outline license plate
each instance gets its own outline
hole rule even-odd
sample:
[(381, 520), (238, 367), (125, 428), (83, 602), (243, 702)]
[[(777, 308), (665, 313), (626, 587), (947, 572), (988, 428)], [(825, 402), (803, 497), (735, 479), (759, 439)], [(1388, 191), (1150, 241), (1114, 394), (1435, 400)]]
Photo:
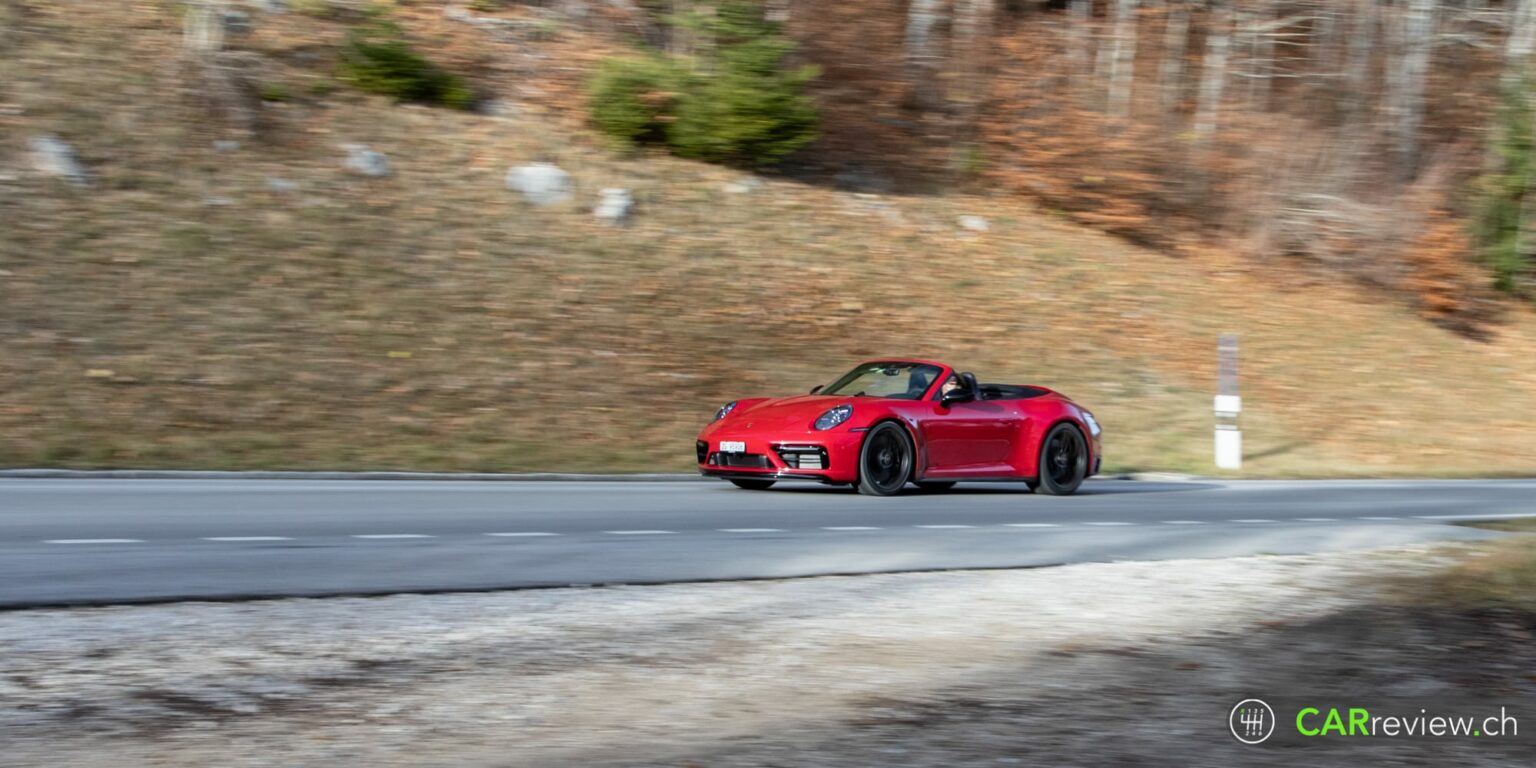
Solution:
[(719, 451), (727, 453), (744, 453), (746, 449), (746, 442), (736, 441), (721, 441), (719, 444)]

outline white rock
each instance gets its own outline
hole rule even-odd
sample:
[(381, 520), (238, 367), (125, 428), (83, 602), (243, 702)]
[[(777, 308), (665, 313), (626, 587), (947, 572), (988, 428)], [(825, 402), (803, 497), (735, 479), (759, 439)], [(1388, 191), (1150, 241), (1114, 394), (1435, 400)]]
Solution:
[(72, 148), (63, 141), (52, 135), (33, 136), (29, 141), (34, 169), (43, 174), (65, 179), (71, 183), (80, 186), (88, 186), (91, 181), (90, 175), (78, 160)]
[(725, 192), (733, 194), (743, 194), (752, 192), (763, 187), (763, 182), (757, 176), (747, 175), (741, 177), (734, 181), (724, 184), (722, 188)]
[(284, 193), (294, 192), (298, 190), (298, 185), (294, 182), (285, 178), (275, 177), (268, 177), (266, 180), (266, 185), (269, 190), (273, 192)]
[(553, 205), (569, 201), (574, 196), (570, 174), (557, 166), (547, 163), (533, 163), (528, 165), (519, 166), (509, 169), (505, 179), (506, 186), (511, 190), (519, 192), (530, 202), (536, 205)]
[(989, 230), (990, 226), (988, 220), (984, 217), (972, 215), (964, 215), (957, 218), (957, 222), (960, 227), (967, 230), (975, 232), (985, 232)]
[(344, 167), (349, 170), (360, 175), (372, 177), (382, 177), (390, 175), (390, 168), (387, 157), (381, 153), (361, 144), (350, 143), (341, 146), (348, 154), (344, 162)]
[(594, 216), (600, 220), (616, 226), (621, 226), (629, 222), (634, 206), (634, 199), (628, 190), (621, 188), (605, 188), (600, 191), (601, 200), (594, 210)]

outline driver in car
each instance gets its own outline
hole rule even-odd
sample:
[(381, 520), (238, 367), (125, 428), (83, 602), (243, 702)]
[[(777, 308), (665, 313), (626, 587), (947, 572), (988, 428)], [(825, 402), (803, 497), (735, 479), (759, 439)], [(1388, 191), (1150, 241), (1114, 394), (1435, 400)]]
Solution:
[(957, 374), (951, 374), (943, 384), (939, 393), (940, 399), (952, 392), (961, 388), (962, 384)]

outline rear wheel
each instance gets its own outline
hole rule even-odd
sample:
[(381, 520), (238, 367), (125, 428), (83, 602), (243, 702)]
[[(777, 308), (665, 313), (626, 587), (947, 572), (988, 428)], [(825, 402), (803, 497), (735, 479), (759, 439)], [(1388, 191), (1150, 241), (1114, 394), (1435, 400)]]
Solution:
[(910, 478), (913, 464), (913, 449), (904, 430), (895, 423), (887, 422), (874, 426), (867, 435), (860, 452), (858, 492), (865, 495), (890, 496), (898, 493)]
[(1088, 456), (1086, 440), (1081, 432), (1072, 424), (1062, 423), (1051, 429), (1042, 443), (1039, 462), (1039, 485), (1035, 492), (1051, 495), (1070, 495), (1078, 489), (1087, 473)]
[(764, 490), (768, 489), (774, 485), (776, 481), (770, 480), (746, 479), (731, 479), (728, 481), (739, 488), (750, 490)]
[(940, 492), (949, 490), (956, 485), (956, 481), (920, 481), (915, 483), (917, 487), (923, 490), (928, 491)]

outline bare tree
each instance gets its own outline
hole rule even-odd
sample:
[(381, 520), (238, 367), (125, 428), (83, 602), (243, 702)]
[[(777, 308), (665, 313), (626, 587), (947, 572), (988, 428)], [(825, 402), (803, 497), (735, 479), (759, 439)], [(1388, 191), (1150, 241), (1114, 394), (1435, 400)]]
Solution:
[(1536, 0), (1511, 0), (1511, 6), (1508, 10), (1506, 26), (1509, 30), (1504, 49), (1504, 57), (1505, 65), (1501, 81), (1502, 86), (1508, 87), (1524, 75), (1530, 55), (1536, 46)]
[(1114, 37), (1108, 102), (1107, 106), (1110, 114), (1122, 118), (1130, 116), (1132, 91), (1134, 81), (1134, 62), (1137, 43), (1137, 0), (1114, 0)]
[(1246, 95), (1250, 108), (1262, 111), (1268, 111), (1271, 78), (1275, 68), (1274, 53), (1274, 38), (1278, 24), (1273, 18), (1275, 11), (1272, 0), (1258, 0), (1249, 12), (1249, 20), (1247, 36), (1249, 45), (1249, 63), (1246, 75), (1248, 79)]
[(1344, 89), (1342, 94), (1344, 119), (1346, 123), (1353, 123), (1364, 109), (1374, 44), (1377, 36), (1377, 0), (1354, 0), (1354, 11), (1350, 28), (1343, 81)]
[(1433, 42), (1436, 0), (1407, 0), (1405, 10), (1392, 26), (1395, 31), (1397, 64), (1390, 69), (1390, 95), (1394, 120), (1393, 124), (1399, 173), (1403, 180), (1411, 179), (1416, 173), (1419, 161), (1418, 137), (1423, 122), (1424, 94), (1429, 57)]
[(991, 34), (995, 0), (955, 0), (956, 17), (951, 43), (951, 62), (957, 85), (956, 92), (950, 100), (963, 100), (968, 111), (980, 103), (986, 85), (981, 82), (984, 71)]
[(1071, 0), (1069, 27), (1073, 78), (1080, 83), (1090, 74), (1089, 63), (1092, 59), (1092, 45), (1091, 28), (1092, 4), (1091, 0)]
[(937, 27), (943, 18), (944, 4), (941, 0), (911, 0), (908, 10), (905, 30), (904, 47), (907, 76), (911, 84), (910, 101), (913, 107), (927, 110), (942, 107), (942, 97), (937, 76), (942, 63), (933, 39)]
[(1213, 4), (1207, 36), (1205, 53), (1203, 57), (1199, 97), (1194, 127), (1196, 136), (1202, 141), (1209, 141), (1216, 133), (1226, 76), (1231, 33), (1231, 9), (1219, 1)]
[(1180, 0), (1169, 0), (1165, 22), (1163, 54), (1158, 73), (1159, 87), (1163, 109), (1169, 111), (1177, 108), (1183, 97), (1184, 60), (1188, 39), (1190, 11), (1188, 5)]

